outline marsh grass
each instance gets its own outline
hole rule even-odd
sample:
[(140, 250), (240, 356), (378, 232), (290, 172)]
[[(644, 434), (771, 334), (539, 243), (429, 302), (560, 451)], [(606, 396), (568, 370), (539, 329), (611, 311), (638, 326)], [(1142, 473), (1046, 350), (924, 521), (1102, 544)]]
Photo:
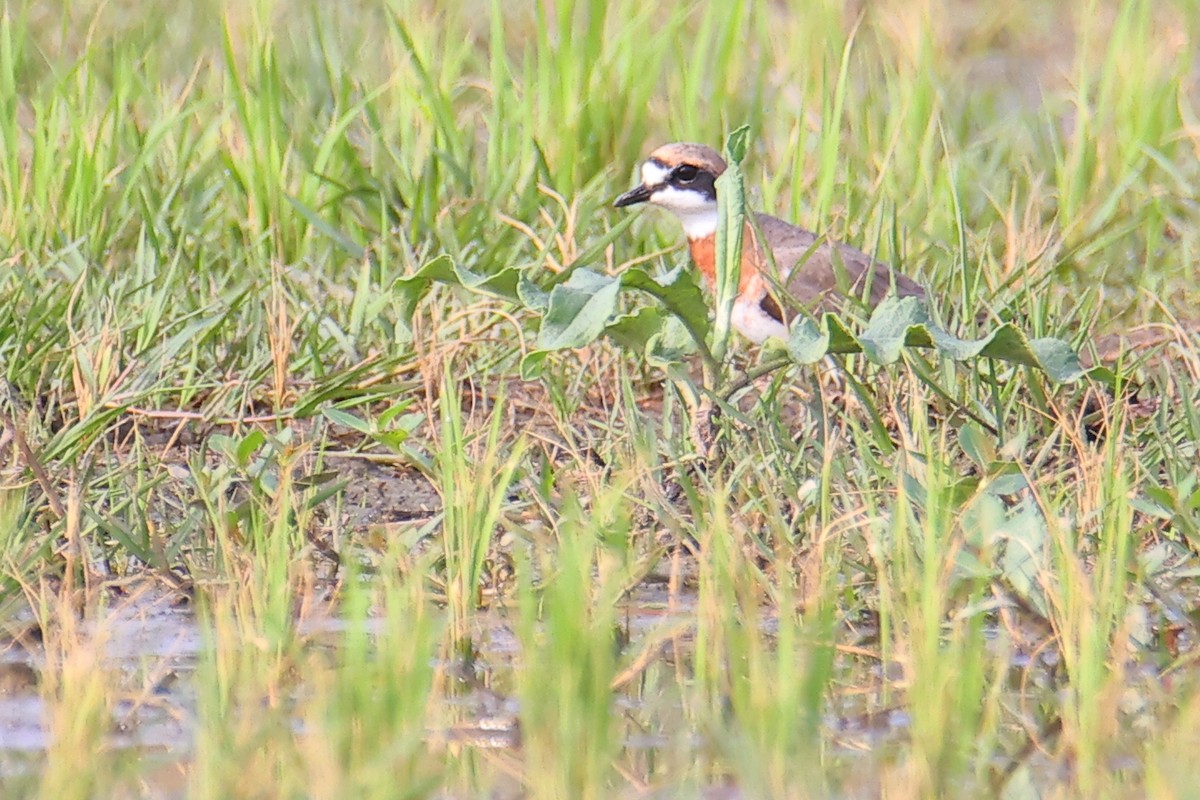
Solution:
[[(1195, 280), (1200, 241), (1196, 49), (1200, 9), (1193, 0), (983, 4), (904, 0), (868, 4), (740, 2), (658, 6), (639, 2), (465, 3), (151, 2), (7, 3), (0, 11), (0, 594), (0, 717), (35, 703), (41, 736), (0, 745), (0, 791), (42, 796), (698, 796), (717, 790), (748, 796), (1184, 796), (1194, 789), (1196, 548), (1200, 545), (1200, 357)], [(608, 207), (653, 144), (682, 138), (717, 145), (748, 124), (747, 201), (889, 259), (932, 288), (938, 320), (968, 336), (1010, 320), (1032, 336), (1058, 336), (1105, 358), (1129, 392), (1054, 383), (1025, 367), (912, 353), (891, 368), (852, 355), (750, 381), (721, 408), (718, 459), (699, 455), (691, 435), (698, 375), (662, 360), (686, 335), (634, 352), (610, 341), (538, 355), (537, 380), (520, 379), (538, 336), (536, 315), (496, 297), (438, 286), (405, 319), (395, 283), (439, 255), (483, 278), (514, 268), (534, 300), (582, 267), (612, 273), (636, 265), (662, 275), (683, 260), (677, 229), (651, 211), (629, 220)], [(168, 686), (153, 646), (133, 664), (113, 654), (116, 612), (141, 604), (146, 587), (191, 603), (178, 625), (200, 642)], [(179, 726), (161, 737), (132, 710), (163, 712)], [(388, 487), (422, 485), (441, 500), (429, 509)], [(752, 370), (756, 353), (732, 339), (731, 359)], [(1115, 358), (1105, 334), (1132, 343)]]
[(473, 447), (464, 426), (461, 395), (451, 362), (447, 362), (441, 386), (441, 436), (434, 444), (435, 456), (434, 482), (442, 499), (441, 534), (445, 581), (445, 599), (451, 615), (451, 627), (456, 640), (466, 640), (470, 617), (482, 601), (485, 566), (492, 549), (493, 534), (499, 523), (503, 506), (510, 498), (510, 486), (526, 447), (522, 438), (501, 445), (502, 425), (506, 418), (503, 397), (498, 398), (487, 412), (491, 419), (481, 442)]

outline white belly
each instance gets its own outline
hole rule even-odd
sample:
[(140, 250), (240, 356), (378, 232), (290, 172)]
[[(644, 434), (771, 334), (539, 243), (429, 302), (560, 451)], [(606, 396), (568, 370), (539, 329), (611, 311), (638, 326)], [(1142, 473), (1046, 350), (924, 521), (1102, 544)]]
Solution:
[(735, 302), (731, 313), (731, 324), (741, 334), (756, 344), (760, 344), (770, 337), (775, 336), (786, 341), (788, 337), (788, 330), (786, 326), (766, 313), (758, 302)]

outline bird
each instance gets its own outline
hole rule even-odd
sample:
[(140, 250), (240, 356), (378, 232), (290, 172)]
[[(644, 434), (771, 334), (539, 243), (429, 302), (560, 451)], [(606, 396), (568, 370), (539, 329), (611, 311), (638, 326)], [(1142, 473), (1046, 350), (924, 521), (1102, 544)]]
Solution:
[[(799, 306), (810, 312), (835, 310), (850, 296), (867, 299), (873, 308), (889, 295), (925, 299), (926, 293), (921, 285), (882, 262), (846, 244), (833, 242), (771, 215), (759, 213), (755, 217), (763, 242), (748, 220), (744, 232), (739, 290), (730, 316), (733, 328), (757, 345), (772, 337), (788, 338), (788, 314), (772, 292), (774, 282), (769, 279), (771, 259), (778, 270), (779, 284)], [(711, 288), (716, 280), (715, 236), (719, 218), (715, 181), (728, 167), (718, 152), (703, 144), (676, 142), (657, 147), (641, 165), (641, 183), (616, 198), (613, 205), (622, 208), (647, 202), (671, 211), (681, 222), (688, 241), (690, 257)], [(764, 252), (763, 243), (770, 252), (770, 260)]]

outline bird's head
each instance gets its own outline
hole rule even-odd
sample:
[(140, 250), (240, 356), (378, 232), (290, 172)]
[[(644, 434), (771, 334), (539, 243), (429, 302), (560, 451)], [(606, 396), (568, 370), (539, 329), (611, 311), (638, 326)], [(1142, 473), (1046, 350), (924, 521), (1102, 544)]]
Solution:
[(714, 234), (718, 216), (715, 182), (717, 177), (725, 171), (726, 163), (716, 151), (704, 145), (688, 143), (673, 143), (658, 147), (641, 166), (641, 183), (617, 198), (614, 206), (624, 207), (646, 202), (668, 209), (680, 219), (689, 238), (700, 238)]

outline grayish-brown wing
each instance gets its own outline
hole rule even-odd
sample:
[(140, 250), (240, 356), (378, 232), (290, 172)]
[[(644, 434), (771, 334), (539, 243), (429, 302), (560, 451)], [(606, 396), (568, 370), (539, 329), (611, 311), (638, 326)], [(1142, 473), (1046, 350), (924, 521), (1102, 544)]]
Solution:
[[(889, 295), (925, 297), (925, 290), (916, 282), (887, 265), (848, 245), (821, 240), (814, 234), (766, 214), (758, 214), (757, 220), (764, 237), (769, 242), (779, 273), (791, 295), (806, 308), (827, 310), (840, 304), (845, 296), (866, 297), (873, 307)], [(869, 280), (869, 290), (863, 293)]]

